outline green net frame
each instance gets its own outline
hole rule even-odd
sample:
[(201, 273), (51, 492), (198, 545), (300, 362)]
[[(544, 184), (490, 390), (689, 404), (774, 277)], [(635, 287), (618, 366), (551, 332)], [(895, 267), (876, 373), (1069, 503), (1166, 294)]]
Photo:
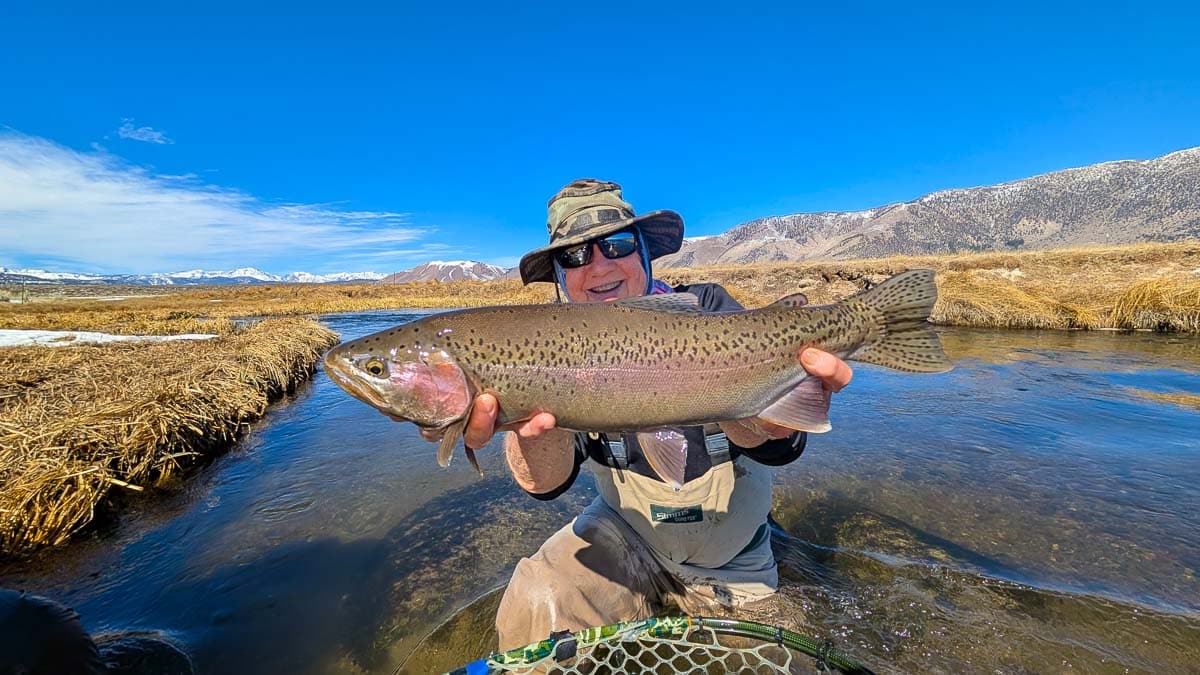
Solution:
[(565, 632), (526, 646), (488, 656), (451, 672), (446, 675), (485, 675), (507, 673), (534, 673), (602, 675), (628, 673), (778, 673), (811, 672), (815, 669), (849, 673), (872, 673), (869, 669), (834, 648), (831, 643), (806, 637), (785, 629), (743, 620), (682, 616), (642, 620), (586, 629), (573, 633)]

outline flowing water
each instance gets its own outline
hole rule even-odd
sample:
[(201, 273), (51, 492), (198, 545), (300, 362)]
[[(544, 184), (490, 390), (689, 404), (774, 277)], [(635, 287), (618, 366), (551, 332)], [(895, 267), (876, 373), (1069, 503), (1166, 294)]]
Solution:
[[(1200, 385), (1200, 340), (1139, 334), (956, 330), (943, 331), (943, 341), (958, 367), (945, 375), (913, 376), (860, 366), (852, 386), (834, 398), (832, 433), (812, 437), (804, 457), (777, 472), (774, 545), (781, 565), (780, 622), (826, 639), (882, 672), (1197, 672), (1200, 668)], [(164, 631), (189, 650), (202, 673), (375, 673), (424, 672), (461, 665), (496, 646), (491, 624), (500, 588), (514, 565), (595, 496), (586, 473), (566, 496), (548, 504), (529, 499), (507, 477), (495, 447), (479, 454), (487, 476), (479, 480), (462, 458), (443, 471), (412, 425), (396, 424), (346, 395), (320, 373), (249, 432), (233, 451), (206, 466), (176, 491), (126, 503), (119, 518), (94, 528), (67, 547), (0, 567), (0, 586), (23, 588), (72, 605), (94, 633), (147, 629)], [(414, 318), (415, 313), (379, 312), (325, 317), (328, 324), (348, 339)]]

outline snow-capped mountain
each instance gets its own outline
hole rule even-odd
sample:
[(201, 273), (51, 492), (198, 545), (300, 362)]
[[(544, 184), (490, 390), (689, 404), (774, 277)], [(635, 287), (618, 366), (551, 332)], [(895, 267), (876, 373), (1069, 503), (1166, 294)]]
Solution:
[(439, 281), (439, 282), (468, 280), (485, 281), (503, 278), (508, 269), (480, 262), (460, 260), (461, 261), (432, 261), (403, 272), (399, 272), (382, 278), (381, 283), (402, 283), (420, 281)]
[(375, 281), (383, 278), (384, 274), (373, 272), (341, 273), (318, 275), (305, 272), (295, 272), (282, 276), (275, 275), (253, 268), (241, 268), (225, 271), (190, 270), (172, 273), (103, 275), (54, 272), (37, 269), (17, 269), (0, 267), (0, 283), (49, 283), (74, 284), (149, 285), (259, 284), (264, 283), (332, 283), (358, 281)]
[(381, 273), (372, 272), (338, 273), (323, 275), (318, 275), (305, 272), (294, 272), (283, 276), (281, 280), (287, 283), (333, 283), (363, 281), (376, 281), (382, 279), (385, 275)]
[(686, 239), (680, 252), (661, 259), (655, 264), (670, 267), (818, 259), (841, 259), (970, 251), (1029, 250), (1074, 246), (1173, 241), (1200, 238), (1200, 148), (1191, 148), (1148, 160), (1114, 161), (1054, 172), (997, 185), (938, 191), (908, 202), (895, 203), (864, 211), (804, 213), (763, 218), (739, 225), (716, 237)]
[(198, 269), (173, 273), (165, 275), (179, 282), (188, 279), (211, 279), (215, 278), (236, 279), (251, 279), (263, 282), (278, 282), (283, 281), (281, 277), (264, 272), (255, 268), (239, 268), (231, 271), (207, 271)]

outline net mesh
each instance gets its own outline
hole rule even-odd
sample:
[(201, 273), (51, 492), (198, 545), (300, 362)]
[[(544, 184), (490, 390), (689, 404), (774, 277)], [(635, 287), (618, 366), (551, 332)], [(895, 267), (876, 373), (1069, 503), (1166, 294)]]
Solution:
[(590, 629), (562, 639), (545, 641), (517, 650), (495, 655), (486, 659), (487, 673), (531, 673), (599, 675), (633, 673), (748, 673), (763, 674), (812, 672), (811, 660), (795, 658), (795, 652), (775, 643), (766, 643), (720, 634), (695, 623), (688, 617), (671, 617), (634, 622), (624, 625)]

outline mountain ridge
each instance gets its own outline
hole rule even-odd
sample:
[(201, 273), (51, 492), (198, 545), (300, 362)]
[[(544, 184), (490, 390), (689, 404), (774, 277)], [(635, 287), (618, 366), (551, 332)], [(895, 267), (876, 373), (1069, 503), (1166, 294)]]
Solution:
[(1118, 160), (1056, 171), (994, 185), (938, 190), (912, 200), (847, 212), (815, 212), (765, 217), (744, 223), (716, 236), (689, 238), (678, 253), (660, 259), (657, 264), (666, 267), (821, 259), (844, 259), (997, 250), (1032, 250), (1088, 245), (1167, 241), (1200, 238), (1200, 151), (1199, 147), (1180, 150), (1150, 160)]

